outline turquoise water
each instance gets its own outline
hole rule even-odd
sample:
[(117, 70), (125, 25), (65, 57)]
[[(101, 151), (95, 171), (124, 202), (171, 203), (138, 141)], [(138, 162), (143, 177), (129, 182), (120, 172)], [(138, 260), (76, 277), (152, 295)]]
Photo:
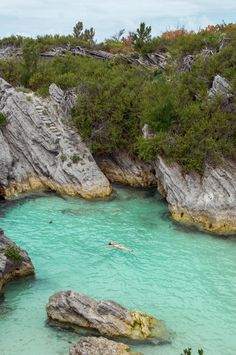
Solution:
[[(45, 306), (50, 295), (57, 291), (71, 289), (83, 292), (97, 299), (113, 299), (131, 309), (142, 310), (164, 320), (172, 335), (172, 343), (160, 346), (140, 345), (133, 347), (147, 355), (179, 355), (185, 347), (192, 346), (195, 355), (197, 348), (203, 347), (206, 355), (236, 355), (236, 241), (217, 238), (179, 227), (169, 219), (167, 206), (156, 192), (116, 187), (113, 198), (105, 201), (88, 201), (78, 198), (60, 197), (53, 194), (32, 197), (4, 204), (0, 208), (0, 225), (13, 240), (28, 251), (36, 268), (37, 274), (35, 279), (30, 278), (9, 284), (5, 291), (5, 301), (0, 307), (0, 355), (66, 355), (70, 344), (78, 341), (78, 335), (50, 328), (46, 322)], [(131, 253), (105, 247), (110, 240), (131, 247), (135, 251)]]

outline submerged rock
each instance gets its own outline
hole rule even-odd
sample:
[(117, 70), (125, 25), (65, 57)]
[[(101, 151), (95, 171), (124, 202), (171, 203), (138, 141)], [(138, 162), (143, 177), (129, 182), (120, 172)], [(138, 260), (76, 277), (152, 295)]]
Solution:
[(119, 183), (134, 187), (144, 187), (155, 186), (158, 184), (156, 182), (155, 171), (152, 164), (142, 161), (139, 159), (134, 157), (130, 157), (130, 155), (124, 152), (119, 152), (114, 154), (108, 155), (101, 155), (96, 157), (96, 161), (98, 165), (102, 171), (111, 182)]
[(111, 340), (109, 340), (103, 337), (81, 337), (79, 341), (75, 346), (70, 348), (69, 354), (72, 355), (127, 355), (125, 354), (134, 355), (141, 355), (143, 354), (139, 353), (132, 352), (128, 346), (122, 343), (115, 342)]
[(80, 195), (87, 198), (100, 197), (110, 195), (111, 189), (109, 182), (98, 167), (90, 152), (76, 132), (68, 126), (63, 124), (66, 114), (56, 102), (51, 99), (41, 99), (37, 97), (32, 93), (26, 94), (17, 91), (3, 79), (0, 79), (0, 111), (6, 118), (6, 124), (0, 128), (0, 194), (6, 197), (10, 197), (16, 193), (27, 191), (38, 188), (47, 187), (60, 193), (64, 193), (70, 195)]
[(224, 166), (215, 168), (207, 165), (202, 177), (196, 173), (184, 174), (181, 168), (178, 164), (174, 163), (170, 165), (166, 164), (164, 160), (159, 157), (156, 161), (155, 166), (159, 190), (168, 202), (170, 211), (174, 219), (180, 222), (185, 222), (192, 223), (199, 226), (203, 229), (210, 232), (220, 234), (232, 234), (236, 233), (236, 165), (225, 161)]
[(86, 328), (91, 331), (97, 330), (102, 335), (110, 337), (120, 337), (129, 338), (137, 340), (151, 340), (157, 343), (168, 342), (169, 340), (169, 335), (164, 324), (160, 321), (142, 312), (134, 311), (130, 311), (115, 302), (109, 300), (98, 302), (80, 292), (67, 291), (63, 291), (57, 293), (50, 297), (49, 301), (46, 308), (49, 321), (53, 324), (72, 328), (75, 332), (80, 332), (80, 327)]
[(25, 277), (30, 275), (34, 275), (35, 272), (34, 267), (26, 251), (23, 250), (16, 246), (10, 239), (5, 236), (3, 231), (0, 228), (0, 293), (3, 286), (8, 282), (18, 278)]

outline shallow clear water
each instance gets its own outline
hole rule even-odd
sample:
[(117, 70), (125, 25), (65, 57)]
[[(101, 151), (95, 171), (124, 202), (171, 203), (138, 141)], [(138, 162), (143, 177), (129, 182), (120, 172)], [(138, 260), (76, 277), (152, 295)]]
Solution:
[[(57, 291), (71, 289), (83, 292), (97, 299), (112, 299), (131, 309), (142, 310), (164, 320), (172, 335), (172, 344), (159, 346), (141, 345), (133, 347), (147, 355), (179, 355), (185, 347), (192, 346), (195, 355), (198, 348), (203, 347), (206, 355), (236, 355), (236, 242), (186, 230), (173, 223), (169, 218), (166, 204), (157, 193), (116, 187), (113, 199), (102, 201), (88, 201), (77, 198), (62, 198), (53, 194), (28, 198), (2, 205), (0, 209), (0, 225), (13, 240), (28, 251), (36, 268), (37, 274), (35, 280), (31, 278), (12, 283), (5, 289), (5, 301), (0, 307), (0, 355), (66, 355), (71, 342), (75, 343), (79, 335), (54, 329), (47, 326), (45, 306), (50, 295)], [(110, 240), (131, 247), (135, 251), (131, 253), (105, 247)]]

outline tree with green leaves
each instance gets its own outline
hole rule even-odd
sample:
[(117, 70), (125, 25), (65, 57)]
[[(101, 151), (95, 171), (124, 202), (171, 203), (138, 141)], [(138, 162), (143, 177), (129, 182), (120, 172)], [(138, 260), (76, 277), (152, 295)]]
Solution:
[(22, 46), (22, 61), (23, 59), (22, 66), (22, 73), (21, 71), (22, 78), (22, 82), (25, 87), (28, 87), (29, 83), (29, 81), (32, 76), (37, 70), (39, 58), (39, 51), (37, 43), (32, 39), (29, 39), (25, 40)]
[(81, 38), (81, 37), (83, 30), (83, 22), (79, 21), (80, 22), (77, 22), (73, 29), (73, 33), (74, 37), (79, 38), (77, 39)]
[(134, 44), (136, 50), (138, 51), (142, 51), (142, 49), (146, 43), (148, 43), (151, 39), (151, 26), (145, 26), (147, 25), (143, 22), (142, 22), (137, 30), (132, 35), (133, 44)]
[(95, 31), (96, 30), (92, 27), (88, 29), (84, 29), (83, 23), (84, 22), (80, 21), (74, 26), (73, 31), (73, 33), (74, 37), (80, 40), (87, 42), (91, 44), (94, 43)]

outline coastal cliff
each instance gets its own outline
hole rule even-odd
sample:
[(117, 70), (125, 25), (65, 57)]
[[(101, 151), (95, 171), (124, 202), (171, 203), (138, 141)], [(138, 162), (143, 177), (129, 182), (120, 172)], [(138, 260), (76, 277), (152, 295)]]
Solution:
[(118, 152), (118, 153), (107, 155), (100, 155), (95, 158), (97, 163), (101, 170), (112, 183), (118, 183), (134, 187), (148, 187), (157, 185), (153, 164), (145, 162), (135, 157), (131, 157), (130, 155), (125, 152)]
[(220, 234), (232, 234), (236, 233), (236, 164), (227, 161), (223, 166), (215, 168), (207, 165), (202, 176), (196, 173), (184, 174), (182, 170), (178, 164), (167, 165), (162, 158), (159, 157), (155, 162), (155, 166), (158, 188), (159, 192), (165, 197), (168, 203), (169, 209), (174, 220), (181, 222), (194, 224), (209, 232)]
[(66, 118), (61, 107), (53, 97), (44, 100), (37, 97), (33, 94), (26, 94), (19, 92), (1, 78), (0, 81), (0, 111), (6, 119), (5, 123), (0, 126), (0, 194), (5, 197), (8, 198), (18, 193), (46, 187), (58, 192), (70, 195), (79, 195), (86, 198), (102, 197), (110, 194), (111, 190), (110, 184), (98, 167), (90, 152), (82, 141), (79, 135), (71, 127), (62, 123)]

